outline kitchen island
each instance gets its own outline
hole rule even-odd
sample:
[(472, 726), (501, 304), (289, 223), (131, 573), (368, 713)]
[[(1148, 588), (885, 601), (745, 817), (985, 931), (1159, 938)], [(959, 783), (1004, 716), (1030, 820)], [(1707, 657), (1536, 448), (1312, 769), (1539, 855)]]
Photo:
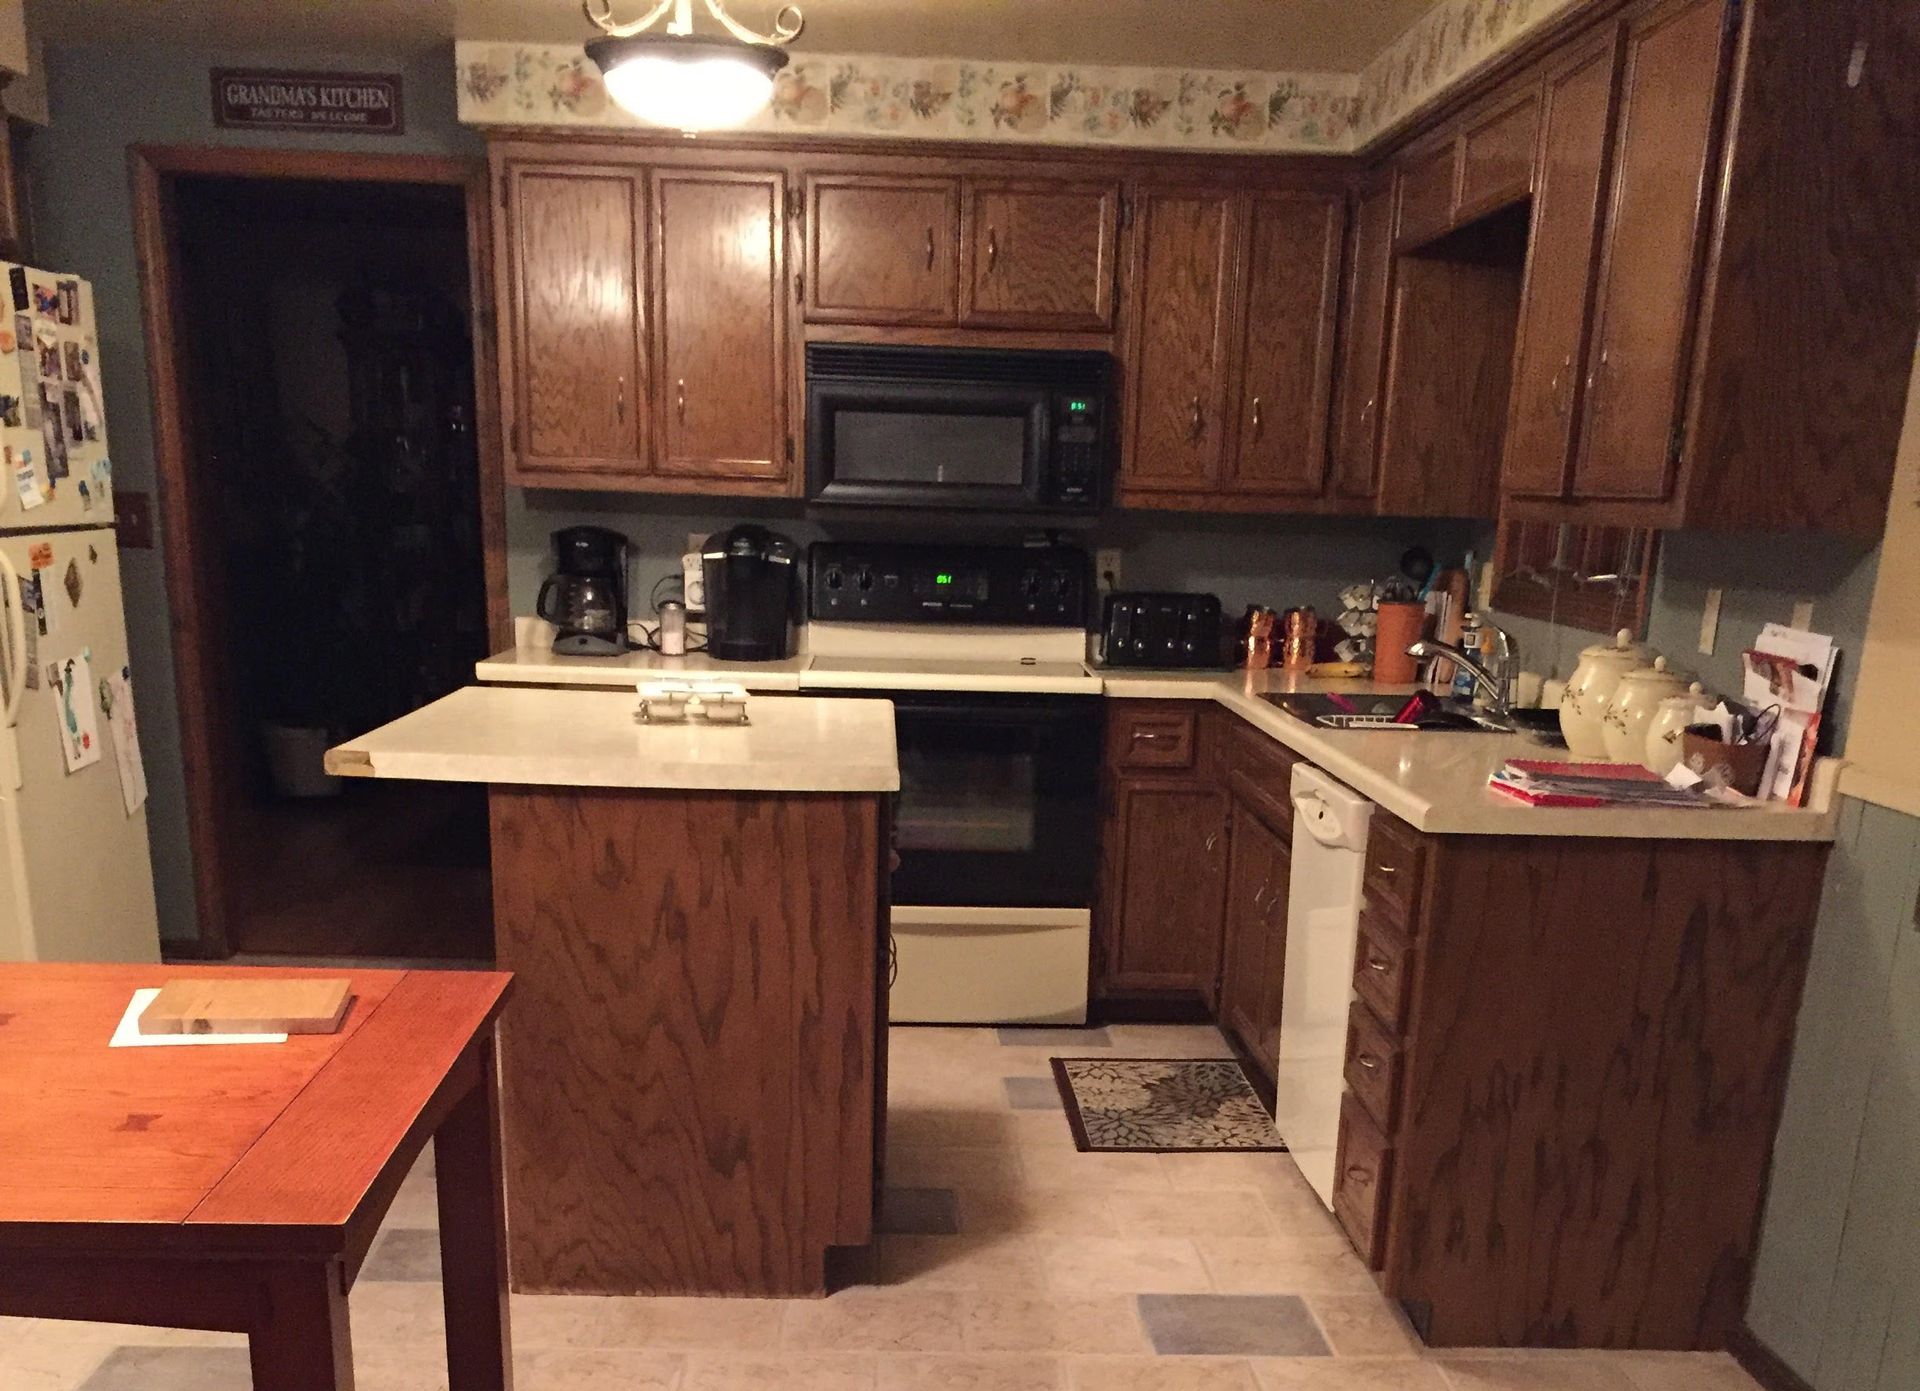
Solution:
[(502, 1021), (501, 1058), (510, 1280), (515, 1291), (587, 1294), (819, 1295), (871, 1245), (884, 1112), (887, 801), (898, 786), (892, 707), (884, 701), (755, 700), (745, 726), (636, 724), (634, 693), (469, 687), (329, 752), (326, 767), (337, 775), (486, 783), (489, 787), (497, 964), (516, 975), (516, 999)]

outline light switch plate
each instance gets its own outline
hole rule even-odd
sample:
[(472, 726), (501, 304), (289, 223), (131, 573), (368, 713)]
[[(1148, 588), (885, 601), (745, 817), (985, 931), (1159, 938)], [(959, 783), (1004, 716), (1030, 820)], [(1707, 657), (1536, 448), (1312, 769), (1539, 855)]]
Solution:
[(1807, 631), (1811, 631), (1813, 620), (1814, 604), (1812, 600), (1797, 602), (1793, 607), (1790, 624), (1793, 628)]
[(1117, 547), (1098, 548), (1095, 553), (1095, 566), (1096, 588), (1102, 592), (1117, 591), (1121, 586), (1123, 551)]
[(1712, 656), (1715, 650), (1720, 614), (1723, 598), (1723, 590), (1719, 588), (1709, 588), (1706, 594), (1699, 637), (1698, 650), (1703, 655)]

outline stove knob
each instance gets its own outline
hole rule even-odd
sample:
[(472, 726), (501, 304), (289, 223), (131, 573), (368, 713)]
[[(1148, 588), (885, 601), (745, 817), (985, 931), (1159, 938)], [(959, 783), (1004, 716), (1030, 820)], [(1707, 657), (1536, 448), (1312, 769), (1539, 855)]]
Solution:
[(1039, 572), (1029, 570), (1022, 576), (1021, 589), (1024, 596), (1030, 599), (1038, 598), (1042, 588)]
[(827, 589), (834, 591), (841, 589), (844, 583), (844, 577), (842, 571), (836, 566), (825, 571), (824, 582)]
[(867, 568), (861, 568), (856, 577), (857, 588), (863, 592), (872, 591), (875, 582), (873, 572)]

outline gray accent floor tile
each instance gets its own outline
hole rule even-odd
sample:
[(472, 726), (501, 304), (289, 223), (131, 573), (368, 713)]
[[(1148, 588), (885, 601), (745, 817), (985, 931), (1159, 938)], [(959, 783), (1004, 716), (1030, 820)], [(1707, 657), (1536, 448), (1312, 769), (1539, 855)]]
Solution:
[(436, 1229), (399, 1228), (387, 1230), (378, 1239), (362, 1269), (359, 1278), (374, 1281), (437, 1282), (441, 1277), (439, 1234)]
[(248, 1349), (235, 1347), (193, 1347), (125, 1346), (114, 1349), (80, 1386), (78, 1391), (251, 1391), (252, 1381)]
[(1208, 1355), (1265, 1357), (1329, 1356), (1330, 1348), (1302, 1298), (1289, 1295), (1145, 1294), (1137, 1296), (1138, 1311), (1157, 1355)]
[(1013, 1109), (1030, 1110), (1063, 1110), (1064, 1106), (1057, 1083), (1053, 1078), (1017, 1077), (1005, 1077), (1003, 1083), (1009, 1104)]
[(1060, 1048), (1064, 1055), (1071, 1055), (1073, 1050), (1083, 1048), (1110, 1048), (1114, 1045), (1106, 1028), (1050, 1027), (1002, 1027), (997, 1030), (999, 1044), (1003, 1046)]
[(957, 1197), (954, 1190), (947, 1188), (886, 1187), (883, 1193), (877, 1229), (883, 1234), (904, 1235), (956, 1235), (959, 1230)]

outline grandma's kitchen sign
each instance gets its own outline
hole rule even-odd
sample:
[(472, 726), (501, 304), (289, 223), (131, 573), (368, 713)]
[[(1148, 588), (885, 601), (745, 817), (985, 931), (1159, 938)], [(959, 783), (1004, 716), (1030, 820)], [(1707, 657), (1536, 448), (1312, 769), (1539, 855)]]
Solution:
[(398, 134), (404, 131), (402, 80), (399, 74), (366, 74), (237, 69), (214, 69), (211, 74), (213, 115), (216, 127), (283, 129)]

